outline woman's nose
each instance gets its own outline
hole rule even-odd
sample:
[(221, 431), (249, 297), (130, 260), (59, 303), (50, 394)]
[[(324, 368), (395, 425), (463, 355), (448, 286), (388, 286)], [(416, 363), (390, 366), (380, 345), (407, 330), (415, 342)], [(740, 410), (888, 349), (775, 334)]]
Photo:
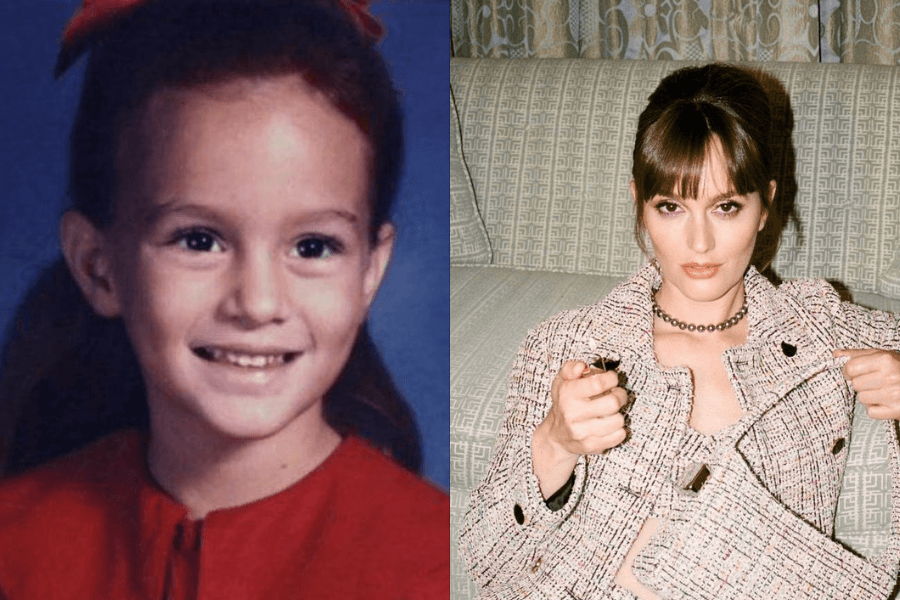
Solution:
[(285, 312), (287, 307), (283, 277), (275, 258), (269, 251), (260, 250), (245, 254), (236, 260), (232, 282), (232, 288), (226, 303), (226, 310), (229, 317), (240, 322), (245, 326), (254, 327), (273, 322), (283, 322), (286, 316)]
[(689, 225), (688, 240), (689, 245), (692, 250), (699, 254), (705, 253), (713, 249), (715, 245), (712, 227), (707, 218), (703, 215), (699, 215), (692, 218)]

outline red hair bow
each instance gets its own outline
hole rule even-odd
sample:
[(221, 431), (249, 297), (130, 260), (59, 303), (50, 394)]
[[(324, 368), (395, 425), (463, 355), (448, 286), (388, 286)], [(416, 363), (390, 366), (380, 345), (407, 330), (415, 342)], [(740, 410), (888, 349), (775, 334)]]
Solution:
[(380, 41), (384, 36), (386, 31), (384, 25), (377, 19), (372, 14), (369, 7), (371, 0), (337, 0), (337, 2), (353, 19), (357, 25), (371, 41), (376, 42)]
[[(77, 10), (63, 31), (62, 40), (62, 47), (56, 66), (56, 76), (61, 75), (81, 53), (93, 35), (104, 30), (114, 21), (130, 13), (147, 0), (82, 0), (82, 7)], [(377, 43), (384, 37), (386, 30), (382, 23), (372, 15), (369, 7), (371, 0), (330, 0), (347, 14), (362, 33), (373, 43)]]
[(117, 18), (127, 14), (145, 0), (83, 0), (82, 7), (78, 9), (69, 22), (63, 32), (63, 46), (73, 46), (82, 41), (92, 33), (102, 30)]
[(107, 27), (116, 19), (132, 11), (145, 0), (83, 0), (82, 5), (69, 21), (62, 34), (62, 47), (58, 57), (55, 72), (58, 78), (84, 50), (91, 36)]

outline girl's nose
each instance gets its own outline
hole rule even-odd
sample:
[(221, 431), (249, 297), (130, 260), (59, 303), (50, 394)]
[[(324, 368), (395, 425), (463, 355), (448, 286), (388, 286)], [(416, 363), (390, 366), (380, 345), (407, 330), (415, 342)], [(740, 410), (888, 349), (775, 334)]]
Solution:
[(284, 282), (276, 260), (269, 251), (247, 252), (235, 262), (232, 289), (226, 302), (226, 311), (229, 317), (247, 327), (255, 327), (274, 322), (283, 322), (286, 317), (287, 302), (285, 297)]
[(695, 253), (702, 254), (708, 252), (713, 249), (715, 245), (713, 231), (708, 219), (705, 215), (698, 215), (691, 219), (689, 226), (688, 241), (690, 247)]

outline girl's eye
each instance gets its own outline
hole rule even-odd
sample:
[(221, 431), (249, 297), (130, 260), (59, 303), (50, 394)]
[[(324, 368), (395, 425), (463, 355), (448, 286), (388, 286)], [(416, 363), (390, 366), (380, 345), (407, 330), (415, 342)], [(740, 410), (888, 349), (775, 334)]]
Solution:
[(203, 230), (189, 230), (178, 235), (176, 239), (177, 244), (183, 249), (195, 252), (220, 252), (222, 249), (216, 235), (210, 232)]
[(342, 248), (341, 244), (335, 239), (326, 237), (309, 237), (299, 240), (295, 247), (296, 254), (301, 258), (308, 259), (325, 259), (341, 252)]

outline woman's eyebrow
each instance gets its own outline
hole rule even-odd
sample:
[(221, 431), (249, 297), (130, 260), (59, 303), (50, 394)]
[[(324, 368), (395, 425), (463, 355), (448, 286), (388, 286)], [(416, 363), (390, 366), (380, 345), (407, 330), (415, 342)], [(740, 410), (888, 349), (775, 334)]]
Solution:
[[(723, 200), (729, 199), (739, 195), (734, 188), (730, 190), (717, 195), (709, 200), (709, 204), (715, 204)], [(675, 200), (679, 201), (690, 200), (697, 200), (694, 198), (685, 198), (678, 194), (670, 193), (668, 194), (658, 194), (659, 199), (666, 200)]]

